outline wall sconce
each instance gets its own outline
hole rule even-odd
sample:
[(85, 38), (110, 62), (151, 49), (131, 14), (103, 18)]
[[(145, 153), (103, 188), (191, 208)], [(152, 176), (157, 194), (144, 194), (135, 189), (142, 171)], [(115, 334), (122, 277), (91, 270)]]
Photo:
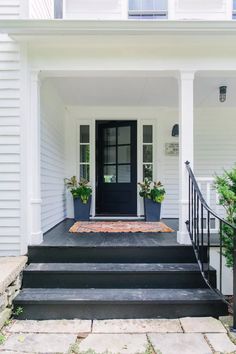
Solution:
[(220, 86), (219, 89), (219, 101), (222, 103), (226, 101), (227, 86)]
[(179, 135), (179, 124), (175, 124), (172, 129), (172, 135), (171, 133), (172, 137), (178, 137)]

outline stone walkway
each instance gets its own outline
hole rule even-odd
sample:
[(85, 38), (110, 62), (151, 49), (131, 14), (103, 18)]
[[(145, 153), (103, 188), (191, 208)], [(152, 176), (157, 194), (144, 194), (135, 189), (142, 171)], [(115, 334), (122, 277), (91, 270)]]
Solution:
[(183, 318), (174, 320), (157, 319), (139, 320), (100, 320), (88, 321), (84, 320), (32, 321), (14, 321), (4, 328), (3, 332), (4, 342), (0, 347), (0, 353), (7, 354), (21, 354), (25, 353), (36, 354), (47, 354), (51, 353), (56, 354), (62, 353), (69, 354), (87, 353), (88, 354), (102, 353), (117, 354), (135, 354), (139, 353), (148, 354), (197, 354), (226, 353), (236, 353), (236, 346), (230, 339), (227, 333), (227, 328), (219, 321), (213, 318)]

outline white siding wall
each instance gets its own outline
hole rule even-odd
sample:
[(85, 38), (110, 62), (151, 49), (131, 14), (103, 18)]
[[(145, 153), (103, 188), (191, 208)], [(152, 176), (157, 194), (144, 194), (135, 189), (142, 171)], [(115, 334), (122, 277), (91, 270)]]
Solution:
[(54, 17), (54, 0), (29, 0), (29, 17), (32, 19), (53, 19)]
[(64, 147), (64, 107), (54, 87), (46, 81), (41, 87), (41, 181), (42, 203), (42, 231), (44, 232), (54, 226), (65, 218), (65, 190), (64, 186), (65, 170), (64, 166), (65, 162)]
[[(6, 35), (0, 35), (0, 256), (11, 255), (18, 255), (21, 251), (21, 202), (20, 198), (21, 178), (20, 130), (20, 60), (20, 56), (19, 47)], [(0, 19), (15, 19), (19, 18), (20, 7), (19, 6), (19, 1), (15, 0), (0, 0)]]
[(173, 1), (169, 0), (168, 11), (169, 19), (174, 20), (232, 20), (232, 0), (206, 0), (208, 1), (202, 0), (179, 0)]
[(20, 0), (0, 0), (0, 20), (3, 19), (17, 19), (19, 18), (20, 10)]
[(95, 0), (97, 1), (91, 0), (64, 0), (64, 18), (71, 19), (102, 19), (106, 20), (123, 19), (127, 18), (128, 14), (127, 5), (128, 4), (127, 0)]

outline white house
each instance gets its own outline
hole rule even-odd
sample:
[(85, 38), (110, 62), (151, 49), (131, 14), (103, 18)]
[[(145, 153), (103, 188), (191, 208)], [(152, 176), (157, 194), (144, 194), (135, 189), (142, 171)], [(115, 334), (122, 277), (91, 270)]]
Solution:
[[(26, 254), (28, 245), (41, 243), (45, 232), (66, 218), (73, 218), (72, 199), (65, 191), (63, 179), (74, 175), (89, 178), (93, 189), (91, 217), (106, 215), (109, 208), (109, 216), (135, 217), (140, 218), (143, 214), (142, 199), (138, 196), (137, 183), (147, 175), (164, 183), (168, 194), (163, 206), (162, 217), (179, 219), (178, 242), (189, 243), (186, 227), (187, 209), (188, 179), (184, 163), (188, 159), (211, 205), (216, 208), (214, 191), (209, 188), (213, 175), (233, 166), (236, 159), (236, 24), (234, 20), (235, 2), (228, 0), (158, 0), (154, 1), (144, 0), (67, 0), (61, 1), (43, 0), (0, 0), (0, 224), (0, 256)], [(117, 130), (125, 140), (125, 132), (133, 127), (132, 139), (125, 142), (126, 146), (120, 146), (120, 161), (114, 162), (114, 147), (107, 151), (107, 162), (102, 166), (99, 159), (103, 148), (99, 143), (99, 135), (106, 128), (111, 136)], [(222, 85), (227, 87), (226, 100), (220, 103), (218, 90)], [(179, 136), (172, 136), (172, 130), (175, 124), (179, 124)], [(113, 197), (101, 204), (101, 192)], [(116, 195), (122, 195), (123, 199), (119, 211), (116, 201)], [(116, 177), (116, 183), (104, 183), (104, 175), (109, 182)], [(133, 143), (135, 154), (131, 157), (129, 151)], [(129, 189), (122, 188), (129, 183)]]

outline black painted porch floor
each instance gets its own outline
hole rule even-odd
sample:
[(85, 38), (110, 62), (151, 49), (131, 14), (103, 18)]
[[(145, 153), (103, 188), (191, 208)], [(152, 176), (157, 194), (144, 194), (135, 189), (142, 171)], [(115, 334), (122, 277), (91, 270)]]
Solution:
[(93, 247), (98, 246), (163, 246), (178, 246), (177, 239), (178, 219), (163, 219), (162, 221), (168, 226), (172, 228), (176, 232), (168, 233), (134, 233), (130, 234), (120, 233), (95, 233), (87, 234), (89, 233), (82, 234), (70, 233), (69, 229), (73, 224), (75, 222), (74, 219), (66, 219), (60, 223), (50, 230), (44, 234), (44, 240), (40, 246), (86, 246), (86, 247), (93, 246)]

